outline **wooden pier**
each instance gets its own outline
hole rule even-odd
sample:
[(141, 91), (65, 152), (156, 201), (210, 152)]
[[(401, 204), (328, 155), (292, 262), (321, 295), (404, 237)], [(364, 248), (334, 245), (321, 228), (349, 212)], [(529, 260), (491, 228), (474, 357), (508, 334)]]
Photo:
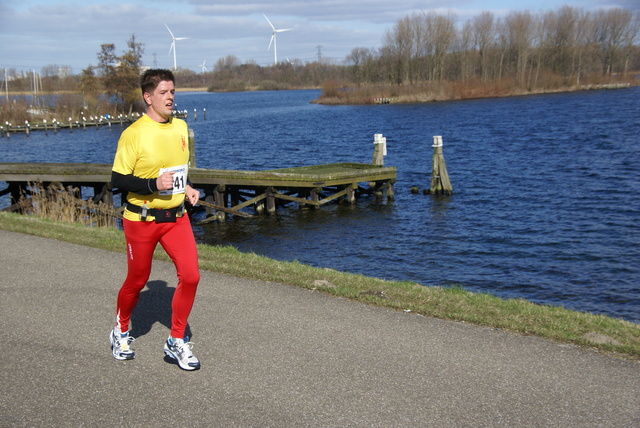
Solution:
[[(331, 202), (354, 203), (359, 196), (368, 194), (380, 197), (386, 195), (389, 200), (394, 199), (394, 184), (396, 180), (396, 168), (370, 164), (354, 163), (337, 163), (260, 171), (221, 170), (197, 168), (190, 168), (189, 177), (195, 188), (205, 195), (201, 199), (201, 205), (207, 212), (207, 218), (202, 222), (224, 221), (227, 214), (246, 217), (255, 214), (274, 213), (279, 206), (295, 204), (302, 208), (308, 207), (315, 208)], [(17, 203), (30, 183), (59, 183), (65, 187), (93, 188), (93, 202), (101, 201), (113, 207), (114, 197), (120, 191), (110, 186), (112, 164), (70, 163), (0, 163), (0, 180), (7, 183), (8, 187), (0, 191), (0, 195), (11, 194), (12, 203)]]
[[(72, 133), (74, 129), (86, 130), (90, 128), (110, 127), (116, 125), (123, 127), (132, 123), (139, 119), (141, 115), (137, 113), (133, 113), (129, 115), (121, 115), (115, 116), (105, 115), (85, 117), (84, 116), (77, 120), (70, 119), (65, 122), (54, 119), (50, 121), (44, 120), (32, 123), (27, 121), (23, 124), (14, 124), (7, 122), (0, 125), (0, 135), (9, 138), (14, 134), (22, 133), (28, 136), (35, 131), (51, 132), (55, 133), (67, 130)], [(173, 116), (179, 118), (186, 119), (188, 115), (187, 111), (174, 111)]]

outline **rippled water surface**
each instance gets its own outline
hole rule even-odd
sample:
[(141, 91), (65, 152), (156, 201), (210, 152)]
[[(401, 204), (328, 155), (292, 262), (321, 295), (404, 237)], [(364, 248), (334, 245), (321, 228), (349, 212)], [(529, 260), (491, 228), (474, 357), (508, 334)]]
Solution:
[[(385, 165), (398, 167), (395, 202), (362, 198), (355, 206), (333, 205), (316, 210), (279, 209), (276, 216), (234, 220), (195, 228), (200, 242), (228, 245), (281, 260), (297, 260), (303, 263), (384, 278), (415, 281), (427, 285), (460, 285), (469, 289), (619, 317), (640, 323), (640, 196), (640, 88), (411, 105), (349, 106), (322, 106), (309, 103), (320, 94), (316, 91), (296, 91), (218, 94), (204, 93), (177, 93), (178, 108), (190, 111), (188, 122), (196, 134), (197, 167), (252, 170), (338, 162), (372, 162), (373, 134), (382, 133), (387, 138), (388, 150)], [(110, 129), (23, 135), (0, 140), (0, 162), (111, 162), (121, 128), (116, 126)], [(445, 159), (455, 194), (449, 198), (411, 194), (410, 187), (428, 188), (431, 174), (432, 136), (443, 135)]]

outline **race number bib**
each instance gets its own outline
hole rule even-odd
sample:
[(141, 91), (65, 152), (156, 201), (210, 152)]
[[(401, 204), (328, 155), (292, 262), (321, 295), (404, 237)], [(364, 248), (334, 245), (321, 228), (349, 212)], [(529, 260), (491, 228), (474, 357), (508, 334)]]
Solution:
[(188, 166), (186, 163), (185, 165), (163, 168), (159, 169), (159, 176), (167, 172), (174, 172), (173, 179), (173, 188), (171, 189), (159, 191), (159, 195), (169, 195), (176, 194), (185, 193), (186, 186), (187, 182)]

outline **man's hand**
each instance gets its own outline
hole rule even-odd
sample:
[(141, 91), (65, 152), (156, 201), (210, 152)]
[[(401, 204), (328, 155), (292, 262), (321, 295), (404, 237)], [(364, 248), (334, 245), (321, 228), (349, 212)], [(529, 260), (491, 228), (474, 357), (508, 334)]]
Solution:
[(200, 198), (200, 193), (198, 190), (194, 189), (189, 185), (187, 185), (185, 190), (185, 194), (188, 201), (194, 206), (197, 204)]
[(165, 172), (157, 178), (156, 182), (158, 190), (160, 191), (165, 190), (169, 190), (173, 188), (173, 178), (174, 172)]

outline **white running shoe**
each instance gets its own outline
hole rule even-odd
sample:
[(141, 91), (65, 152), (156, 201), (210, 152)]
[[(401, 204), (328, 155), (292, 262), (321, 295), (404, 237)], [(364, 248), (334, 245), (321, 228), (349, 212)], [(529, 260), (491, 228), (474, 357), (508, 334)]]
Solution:
[(183, 339), (167, 339), (164, 345), (164, 351), (167, 356), (177, 361), (180, 368), (184, 370), (195, 370), (200, 369), (200, 361), (192, 354), (191, 348), (194, 344), (188, 341), (188, 336)]
[(135, 353), (129, 346), (135, 339), (129, 336), (128, 332), (124, 333), (117, 333), (114, 328), (110, 334), (110, 340), (112, 351), (113, 357), (118, 360), (130, 360), (135, 357)]

